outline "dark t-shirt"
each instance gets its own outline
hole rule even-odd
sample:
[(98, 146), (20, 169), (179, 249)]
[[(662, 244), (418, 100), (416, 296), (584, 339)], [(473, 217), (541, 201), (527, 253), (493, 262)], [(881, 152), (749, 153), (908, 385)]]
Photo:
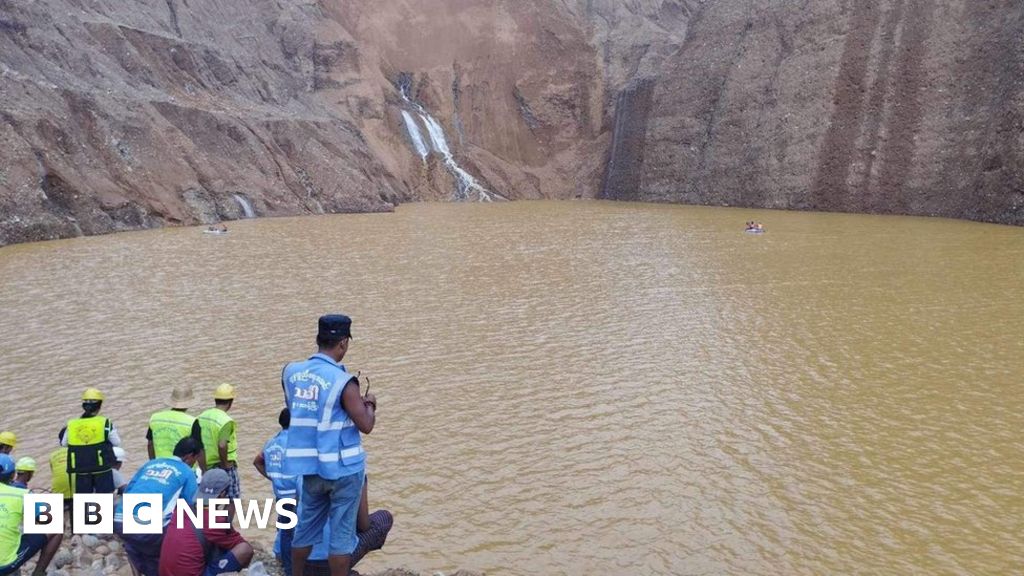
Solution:
[[(202, 576), (206, 566), (203, 549), (197, 537), (193, 523), (187, 514), (183, 514), (183, 526), (178, 529), (176, 518), (172, 518), (166, 530), (161, 549), (159, 569), (159, 576)], [(209, 528), (210, 517), (208, 508), (204, 507), (204, 527), (202, 532), (210, 546), (215, 547), (211, 559), (245, 541), (243, 537), (233, 528)], [(222, 516), (219, 520), (223, 522), (226, 519)]]

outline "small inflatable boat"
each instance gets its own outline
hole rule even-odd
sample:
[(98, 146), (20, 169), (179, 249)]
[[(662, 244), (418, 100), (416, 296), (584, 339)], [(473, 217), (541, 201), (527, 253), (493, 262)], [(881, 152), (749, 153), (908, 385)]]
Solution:
[(746, 229), (745, 232), (749, 234), (764, 234), (766, 230), (762, 229), (750, 228), (752, 229)]
[(224, 235), (228, 234), (228, 230), (215, 230), (207, 229), (202, 231), (204, 234), (217, 235)]

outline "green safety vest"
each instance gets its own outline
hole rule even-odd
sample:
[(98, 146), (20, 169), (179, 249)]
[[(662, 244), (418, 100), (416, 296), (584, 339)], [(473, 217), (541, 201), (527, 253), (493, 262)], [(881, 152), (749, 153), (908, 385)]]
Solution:
[(70, 499), (74, 496), (71, 488), (74, 483), (72, 480), (73, 476), (67, 473), (68, 448), (62, 447), (52, 452), (50, 456), (50, 463), (52, 479), (52, 492), (62, 494), (65, 499)]
[[(221, 430), (225, 425), (234, 420), (225, 411), (215, 408), (210, 408), (198, 416), (200, 424), (206, 457), (207, 466), (211, 467), (220, 463), (219, 450), (219, 438)], [(232, 432), (227, 444), (228, 460), (237, 462), (237, 427)]]
[(67, 469), (68, 473), (93, 473), (104, 472), (111, 469), (116, 459), (113, 453), (113, 447), (110, 443), (108, 437), (112, 426), (107, 418), (97, 415), (89, 417), (75, 419), (70, 421), (67, 428), (67, 442), (69, 451)]
[(173, 456), (174, 448), (181, 439), (191, 436), (193, 426), (195, 418), (182, 411), (172, 410), (163, 410), (152, 415), (149, 422), (149, 428), (151, 432), (155, 456), (157, 458), (168, 458)]
[(27, 490), (13, 487), (0, 483), (0, 566), (6, 566), (13, 563), (17, 558), (17, 553), (20, 546), (23, 514), (23, 497)]

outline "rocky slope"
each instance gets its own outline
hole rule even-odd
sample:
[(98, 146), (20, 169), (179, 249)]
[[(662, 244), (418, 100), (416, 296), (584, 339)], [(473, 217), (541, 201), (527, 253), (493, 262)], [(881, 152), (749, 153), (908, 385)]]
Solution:
[[(387, 210), (400, 201), (453, 198), (462, 169), (496, 198), (583, 197), (828, 210), (934, 214), (1024, 225), (1024, 6), (1018, 0), (566, 0), (133, 0), (0, 0), (0, 244), (169, 224), (194, 224), (241, 217), (247, 202), (258, 215)], [(447, 159), (431, 142), (422, 112), (435, 120), (453, 156)], [(428, 153), (420, 155), (404, 116), (411, 118)]]
[(619, 117), (623, 119), (602, 195), (612, 198), (841, 211), (939, 215), (1024, 225), (1024, 4), (1014, 0), (853, 0), (845, 2), (706, 1), (691, 17), (686, 42), (661, 71), (620, 100)]

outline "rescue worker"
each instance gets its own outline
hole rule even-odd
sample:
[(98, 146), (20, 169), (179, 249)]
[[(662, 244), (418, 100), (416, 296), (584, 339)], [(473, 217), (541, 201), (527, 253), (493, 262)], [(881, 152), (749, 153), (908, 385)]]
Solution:
[[(202, 451), (203, 445), (201, 426), (197, 418), (189, 415), (187, 411), (192, 405), (194, 397), (191, 386), (181, 385), (173, 389), (168, 404), (168, 408), (154, 413), (150, 418), (146, 436), (149, 458), (166, 458), (171, 456), (176, 445), (184, 437), (191, 436)], [(202, 471), (206, 471), (206, 464), (205, 453), (198, 460), (198, 465)]]
[[(279, 424), (282, 429), (273, 437), (267, 441), (263, 448), (256, 456), (253, 462), (254, 466), (261, 475), (271, 481), (275, 499), (298, 499), (297, 477), (293, 475), (286, 475), (283, 470), (290, 418), (289, 409), (285, 408), (279, 413)], [(290, 529), (278, 529), (275, 544), (275, 548), (285, 574), (291, 575), (291, 547), (294, 531), (294, 527)], [(285, 508), (292, 512), (296, 509), (295, 504), (286, 504)], [(278, 516), (278, 522), (283, 523), (287, 520), (282, 516)]]
[[(165, 531), (170, 523), (179, 499), (190, 504), (194, 502), (199, 487), (192, 467), (200, 452), (196, 443), (191, 437), (186, 436), (177, 443), (170, 457), (161, 457), (149, 461), (139, 469), (128, 484), (124, 494), (160, 494), (163, 503), (162, 524)], [(114, 531), (122, 541), (129, 561), (136, 571), (145, 576), (158, 576), (163, 533), (149, 534), (124, 534), (124, 514), (126, 513), (122, 501), (115, 506), (114, 517)], [(128, 509), (127, 514), (134, 513)]]
[(10, 454), (16, 446), (17, 440), (16, 435), (12, 432), (8, 431), (0, 432), (0, 454)]
[(27, 490), (10, 486), (16, 468), (15, 463), (7, 454), (0, 454), (0, 576), (19, 574), (19, 568), (38, 553), (39, 558), (31, 576), (45, 576), (48, 566), (59, 548), (64, 534), (22, 534), (24, 498)]
[(235, 398), (235, 387), (226, 383), (218, 386), (214, 393), (215, 406), (201, 413), (198, 418), (202, 435), (202, 443), (205, 448), (207, 469), (216, 467), (224, 470), (231, 481), (227, 491), (227, 499), (240, 498), (240, 486), (237, 468), (237, 438), (235, 421), (228, 414)]
[(302, 476), (298, 521), (293, 541), (293, 574), (303, 574), (312, 548), (321, 538), (326, 522), (331, 526), (328, 561), (332, 576), (348, 576), (351, 556), (358, 544), (357, 517), (364, 482), (365, 452), (361, 445), (360, 432), (370, 434), (375, 422), (376, 399), (372, 394), (360, 395), (358, 379), (347, 371), (341, 362), (347, 352), (351, 338), (351, 320), (347, 315), (324, 315), (318, 320), (317, 352), (307, 360), (286, 365), (282, 372), (282, 384), (291, 417), (284, 472)]
[(116, 460), (113, 448), (121, 445), (121, 440), (116, 429), (110, 420), (99, 414), (104, 397), (100, 391), (94, 388), (84, 390), (82, 398), (83, 415), (79, 418), (71, 420), (61, 434), (61, 446), (68, 446), (67, 472), (75, 475), (74, 493), (111, 493), (116, 492), (111, 468)]
[(11, 483), (12, 486), (24, 489), (28, 489), (28, 484), (36, 470), (36, 462), (33, 458), (27, 457), (22, 457), (16, 463), (16, 470), (14, 479)]
[[(194, 514), (183, 513), (181, 525), (177, 521), (167, 524), (160, 553), (159, 576), (216, 576), (220, 574), (240, 572), (251, 563), (255, 550), (229, 522), (227, 528), (213, 528), (214, 509), (223, 510), (227, 503), (213, 505), (207, 501), (227, 498), (230, 480), (223, 469), (212, 469), (202, 476), (196, 497), (209, 503), (199, 512), (194, 503), (189, 504)], [(199, 528), (192, 520), (193, 515), (201, 518), (203, 528)]]
[(121, 470), (122, 467), (126, 459), (126, 453), (124, 449), (120, 447), (114, 447), (115, 462), (112, 467), (112, 476), (116, 494), (123, 494), (124, 490), (128, 483), (128, 482)]
[[(58, 493), (63, 495), (65, 509), (70, 509), (73, 497), (73, 492), (72, 487), (74, 486), (73, 475), (70, 475), (67, 470), (67, 461), (68, 447), (60, 446), (50, 454), (49, 461), (51, 472), (51, 493)], [(58, 443), (60, 443), (62, 434), (58, 433)]]

